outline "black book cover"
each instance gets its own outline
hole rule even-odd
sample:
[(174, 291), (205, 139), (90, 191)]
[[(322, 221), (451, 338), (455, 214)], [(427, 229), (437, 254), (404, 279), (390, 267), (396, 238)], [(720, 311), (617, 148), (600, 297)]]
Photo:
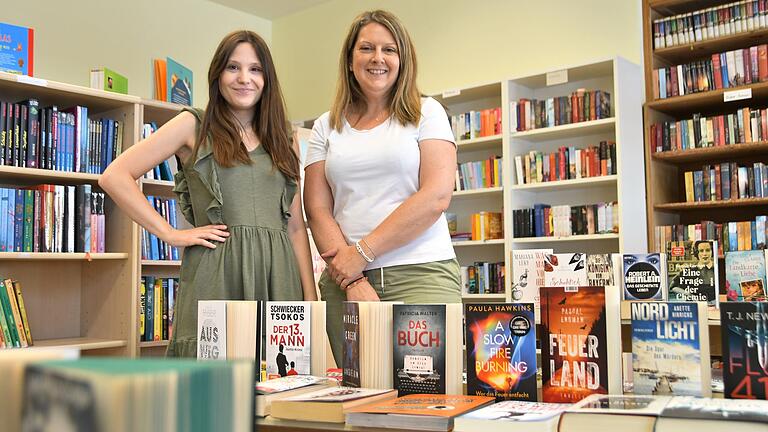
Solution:
[(724, 302), (720, 304), (721, 312), (723, 363), (724, 394), (726, 398), (741, 399), (766, 399), (768, 383), (768, 303), (762, 302)]
[(342, 371), (342, 386), (361, 387), (360, 372), (360, 347), (359, 304), (356, 302), (344, 302), (343, 320), (344, 344)]
[(40, 123), (39, 102), (35, 99), (30, 99), (24, 102), (24, 106), (27, 112), (27, 118), (25, 119), (26, 127), (26, 147), (24, 147), (25, 151), (25, 167), (38, 168), (37, 159), (40, 137)]

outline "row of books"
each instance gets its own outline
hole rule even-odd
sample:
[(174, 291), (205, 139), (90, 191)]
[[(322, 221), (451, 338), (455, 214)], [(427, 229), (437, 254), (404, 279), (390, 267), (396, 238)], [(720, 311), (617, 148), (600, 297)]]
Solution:
[(686, 202), (714, 201), (734, 199), (757, 198), (768, 197), (768, 168), (763, 162), (757, 162), (750, 166), (740, 166), (735, 162), (724, 162), (720, 164), (704, 165), (702, 170), (684, 172), (684, 179)]
[(540, 151), (531, 151), (527, 154), (514, 156), (517, 185), (603, 176), (617, 174), (615, 141), (601, 141), (598, 146), (592, 146), (582, 149), (572, 146), (559, 148), (556, 152), (547, 154)]
[(25, 348), (33, 345), (33, 341), (26, 310), (21, 290), (21, 285), (18, 281), (7, 278), (0, 280), (0, 349)]
[(458, 140), (465, 140), (501, 134), (502, 128), (502, 122), (501, 107), (486, 109), (475, 111), (471, 111), (451, 116), (450, 121), (454, 137)]
[[(169, 244), (142, 227), (141, 229), (142, 241), (141, 253), (143, 260), (179, 260), (180, 258), (178, 247)], [(176, 200), (149, 195), (147, 199), (149, 203), (172, 227), (177, 228), (178, 226), (176, 207)]]
[(694, 113), (692, 118), (678, 121), (657, 123), (650, 126), (649, 140), (651, 152), (656, 152), (681, 150), (755, 142), (768, 141), (768, 109), (746, 108), (740, 109), (733, 113), (708, 117)]
[(717, 241), (719, 257), (729, 251), (739, 251), (765, 249), (768, 235), (766, 215), (757, 215), (753, 221), (735, 221), (720, 223), (716, 223), (712, 221), (703, 221), (697, 224), (664, 225), (655, 227), (654, 232), (656, 245), (663, 245), (671, 241), (687, 241), (710, 240)]
[[(493, 212), (481, 211), (481, 212), (470, 215), (471, 221), (471, 236), (470, 240), (478, 240), (482, 241), (496, 239), (504, 239), (503, 220), (503, 214), (500, 212)], [(459, 239), (455, 234), (452, 238)]]
[(0, 164), (13, 166), (98, 174), (104, 171), (107, 165), (122, 152), (123, 122), (106, 118), (96, 119), (88, 119), (88, 107), (76, 106), (59, 112), (57, 105), (40, 109), (38, 100), (30, 99), (18, 103), (0, 102)]
[[(175, 160), (171, 159), (172, 160), (166, 160), (162, 162), (157, 166), (143, 175), (143, 179), (170, 181), (174, 181), (174, 175), (177, 170)], [(158, 127), (154, 121), (150, 123), (145, 123), (142, 128), (141, 135), (142, 139), (146, 139), (153, 133), (157, 131)]]
[(660, 99), (713, 90), (735, 87), (768, 80), (768, 45), (763, 45), (712, 54), (711, 58), (665, 68), (655, 69), (652, 74), (654, 98)]
[(140, 328), (139, 332), (141, 341), (150, 341), (169, 340), (173, 331), (174, 309), (179, 283), (178, 278), (162, 278), (147, 275), (141, 277), (140, 294)]
[(92, 191), (91, 184), (73, 186), (44, 184), (29, 189), (18, 189), (0, 188), (0, 234), (0, 251), (7, 252), (105, 252), (106, 221), (105, 208), (106, 195), (102, 192)]
[(611, 108), (610, 93), (603, 90), (588, 90), (581, 88), (567, 96), (549, 98), (540, 100), (525, 98), (510, 102), (510, 129), (512, 133), (581, 122), (602, 119), (611, 117)]
[(688, 13), (678, 14), (653, 20), (654, 48), (662, 48), (688, 44), (756, 30), (767, 27), (766, 16), (768, 5), (768, 0), (741, 0), (725, 4), (696, 10)]
[(472, 161), (459, 164), (455, 176), (455, 190), (458, 191), (496, 187), (501, 187), (503, 183), (503, 169), (502, 158), (499, 156), (494, 156), (486, 160), (480, 161)]
[(467, 266), (461, 266), (461, 272), (462, 294), (496, 294), (505, 292), (505, 262), (499, 262), (491, 263), (478, 261), (471, 265)]
[(575, 235), (618, 233), (618, 202), (605, 202), (596, 204), (578, 205), (562, 205), (552, 206), (545, 204), (535, 204), (533, 208), (513, 210), (513, 233), (515, 238), (534, 237), (565, 237)]

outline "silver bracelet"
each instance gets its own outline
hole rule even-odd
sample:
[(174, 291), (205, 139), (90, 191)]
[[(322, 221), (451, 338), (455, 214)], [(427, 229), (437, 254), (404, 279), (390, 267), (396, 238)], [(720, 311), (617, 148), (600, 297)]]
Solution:
[(355, 243), (355, 247), (358, 253), (363, 257), (366, 262), (371, 263), (375, 260), (374, 259), (369, 257), (363, 250), (361, 246), (359, 241), (358, 241), (356, 242)]

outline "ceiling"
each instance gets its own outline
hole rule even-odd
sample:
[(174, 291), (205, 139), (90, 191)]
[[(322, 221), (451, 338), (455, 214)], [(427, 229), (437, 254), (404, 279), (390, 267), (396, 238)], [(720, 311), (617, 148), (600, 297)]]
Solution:
[(271, 20), (307, 9), (318, 4), (324, 3), (330, 0), (210, 0), (210, 1), (266, 19)]

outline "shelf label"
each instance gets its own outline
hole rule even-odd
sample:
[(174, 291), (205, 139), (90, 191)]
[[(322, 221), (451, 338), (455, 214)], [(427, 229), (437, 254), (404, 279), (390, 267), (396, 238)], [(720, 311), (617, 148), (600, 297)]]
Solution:
[(746, 89), (724, 92), (723, 97), (724, 95), (724, 102), (728, 102), (747, 99), (752, 99), (752, 88), (746, 88)]
[(36, 78), (25, 75), (18, 75), (16, 76), (17, 82), (46, 87), (47, 87), (47, 80), (39, 78)]
[(453, 90), (444, 91), (442, 94), (442, 97), (445, 98), (453, 97), (457, 96), (461, 94), (461, 90), (457, 89)]
[(550, 72), (546, 73), (546, 85), (549, 86), (561, 84), (568, 82), (568, 70), (566, 69)]

